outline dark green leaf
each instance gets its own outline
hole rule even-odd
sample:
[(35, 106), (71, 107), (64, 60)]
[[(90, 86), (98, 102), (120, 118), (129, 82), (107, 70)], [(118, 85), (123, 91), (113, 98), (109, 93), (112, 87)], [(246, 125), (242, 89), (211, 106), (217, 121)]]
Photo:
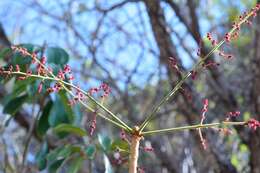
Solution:
[(5, 58), (5, 56), (7, 56), (11, 54), (12, 53), (12, 49), (8, 47), (4, 48), (0, 51), (0, 59)]
[(69, 102), (68, 96), (67, 96), (65, 91), (60, 91), (59, 94), (60, 99), (64, 107), (66, 113), (67, 113), (69, 120), (69, 122), (73, 122), (74, 117), (73, 115), (74, 113), (71, 106), (67, 103)]
[(53, 129), (56, 133), (62, 132), (66, 132), (75, 134), (81, 136), (85, 136), (87, 134), (86, 131), (78, 127), (68, 124), (60, 124)]
[(19, 110), (22, 105), (26, 100), (29, 97), (26, 95), (26, 94), (19, 97), (17, 97), (9, 101), (4, 108), (3, 112), (8, 114), (13, 115)]
[(54, 127), (60, 124), (65, 123), (70, 123), (69, 119), (69, 115), (68, 114), (65, 110), (64, 104), (62, 102), (59, 96), (60, 95), (56, 95), (55, 100), (53, 101), (54, 103), (51, 110), (50, 114), (48, 118), (48, 121), (51, 127)]
[(96, 147), (94, 145), (90, 145), (86, 147), (85, 152), (89, 159), (93, 159), (94, 158), (95, 150), (96, 152)]
[(49, 115), (53, 104), (54, 103), (50, 100), (46, 105), (43, 110), (41, 115), (38, 121), (37, 122), (37, 129), (36, 127), (37, 133), (38, 135), (43, 136), (46, 132), (50, 126), (48, 120)]
[(52, 163), (51, 164), (48, 169), (48, 172), (51, 173), (56, 173), (57, 171), (60, 167), (65, 159), (59, 159), (61, 160), (56, 160)]
[(51, 163), (57, 160), (64, 159), (65, 159), (69, 156), (71, 155), (72, 151), (72, 147), (71, 145), (68, 145), (64, 146), (57, 148), (53, 150), (47, 155), (47, 159), (49, 163)]
[(47, 56), (48, 60), (49, 63), (53, 63), (59, 65), (63, 65), (67, 64), (68, 60), (69, 60), (69, 56), (67, 52), (63, 49), (56, 47), (48, 47), (46, 51)]
[(47, 162), (46, 158), (48, 151), (48, 147), (47, 142), (44, 142), (41, 147), (40, 151), (36, 154), (36, 159), (37, 165), (40, 171), (46, 168), (47, 164)]

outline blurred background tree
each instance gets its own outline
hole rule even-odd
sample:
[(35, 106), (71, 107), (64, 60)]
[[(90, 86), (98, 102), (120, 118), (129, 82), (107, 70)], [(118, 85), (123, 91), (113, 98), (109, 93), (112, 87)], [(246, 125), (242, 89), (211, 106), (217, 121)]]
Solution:
[[(212, 32), (216, 38), (222, 38), (231, 26), (233, 20), (241, 13), (255, 5), (256, 1), (236, 0), (238, 1), (224, 0), (207, 1), (187, 0), (180, 1), (166, 0), (91, 0), (87, 1), (79, 0), (63, 0), (59, 1), (37, 0), (16, 0), (12, 1), (2, 0), (0, 4), (0, 53), (7, 55), (5, 49), (12, 44), (23, 44), (32, 49), (38, 46), (55, 58), (59, 59), (56, 65), (62, 63), (61, 57), (65, 58), (65, 64), (69, 60), (77, 83), (86, 89), (99, 84), (103, 81), (108, 83), (112, 89), (112, 94), (106, 103), (111, 110), (122, 115), (122, 119), (132, 123), (140, 122), (150, 110), (176, 83), (180, 77), (169, 65), (168, 57), (176, 57), (181, 71), (189, 71), (197, 58), (196, 51), (207, 32)], [(172, 127), (187, 124), (194, 124), (200, 120), (201, 100), (207, 97), (210, 101), (210, 111), (207, 116), (207, 121), (215, 121), (224, 118), (228, 111), (241, 111), (240, 120), (247, 120), (250, 116), (260, 120), (260, 43), (260, 18), (259, 15), (250, 28), (243, 28), (240, 38), (225, 49), (235, 57), (227, 61), (215, 55), (210, 58), (220, 63), (219, 67), (210, 69), (199, 75), (195, 81), (189, 80), (183, 86), (183, 90), (162, 109), (156, 119), (149, 125), (148, 129)], [(153, 145), (154, 153), (142, 153), (139, 162), (140, 166), (150, 173), (166, 172), (249, 172), (260, 173), (260, 130), (256, 131), (254, 135), (249, 131), (243, 128), (236, 128), (231, 136), (220, 135), (212, 130), (206, 132), (209, 149), (203, 150), (196, 132), (183, 132), (145, 138), (143, 145)], [(1, 113), (0, 117), (1, 121), (0, 171), (19, 172), (20, 166), (27, 172), (37, 172), (37, 161), (39, 167), (40, 146), (44, 146), (42, 141), (48, 141), (49, 148), (56, 147), (69, 142), (57, 140), (55, 136), (45, 134), (39, 137), (38, 119), (37, 112), (44, 112), (41, 99), (36, 103), (31, 103), (35, 95), (31, 95), (28, 102), (20, 109), (13, 112), (15, 118), (10, 120), (7, 114)], [(82, 172), (104, 172), (104, 168), (108, 170), (107, 159), (103, 159), (103, 155), (96, 151), (95, 158), (83, 162)], [(99, 139), (104, 139), (113, 141), (118, 138), (120, 132), (98, 119), (98, 124), (95, 136), (99, 134)], [(91, 114), (77, 108), (71, 111), (78, 123), (88, 129), (92, 118)], [(11, 98), (16, 85), (9, 82), (0, 88), (2, 110)], [(125, 165), (114, 165), (114, 172), (125, 172)], [(202, 54), (206, 54), (209, 49), (210, 44), (202, 44)], [(1, 59), (1, 64), (12, 61), (6, 56)], [(110, 161), (115, 157), (112, 152), (107, 154)], [(53, 107), (52, 111), (45, 110), (46, 114), (55, 114)], [(96, 139), (92, 137), (87, 139), (90, 144)], [(57, 55), (58, 47), (64, 48), (68, 54), (61, 49)], [(75, 142), (80, 139), (74, 138), (69, 140)], [(8, 129), (4, 126), (9, 119)], [(28, 145), (28, 153), (23, 151)], [(50, 53), (55, 49), (55, 55)], [(46, 96), (38, 98), (46, 99)], [(20, 86), (26, 87), (25, 83)], [(51, 121), (55, 124), (56, 119)]]

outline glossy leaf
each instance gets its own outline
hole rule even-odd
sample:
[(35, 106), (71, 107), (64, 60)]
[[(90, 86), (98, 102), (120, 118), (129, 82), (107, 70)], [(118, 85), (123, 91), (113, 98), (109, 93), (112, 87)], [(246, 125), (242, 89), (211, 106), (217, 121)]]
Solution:
[(64, 159), (71, 155), (72, 151), (72, 146), (70, 145), (66, 145), (55, 149), (50, 152), (47, 156), (48, 163), (51, 163), (57, 160)]
[(68, 124), (60, 124), (53, 129), (54, 131), (54, 132), (58, 133), (61, 132), (65, 132), (72, 133), (79, 136), (83, 136), (87, 135), (86, 131), (76, 126), (75, 126)]
[(47, 160), (46, 158), (48, 151), (48, 147), (47, 142), (44, 142), (41, 147), (40, 151), (36, 154), (36, 159), (37, 165), (40, 171), (46, 168), (47, 164)]
[(48, 172), (51, 173), (56, 173), (62, 164), (65, 159), (59, 159), (61, 160), (56, 160), (52, 163), (51, 164), (48, 169)]
[(48, 60), (49, 63), (53, 63), (59, 65), (64, 65), (68, 63), (69, 57), (68, 53), (63, 49), (62, 48), (54, 47), (48, 47), (46, 51), (47, 56)]
[(45, 106), (43, 110), (41, 115), (40, 116), (39, 120), (37, 122), (37, 129), (36, 127), (37, 133), (38, 135), (43, 136), (49, 128), (50, 126), (48, 120), (49, 115), (53, 104), (54, 103), (50, 100)]
[(117, 139), (113, 141), (111, 147), (112, 150), (115, 150), (119, 148), (125, 150), (129, 150), (129, 145), (126, 141), (119, 139)]
[(99, 142), (101, 146), (104, 151), (109, 151), (111, 148), (111, 140), (108, 136), (104, 136), (100, 134), (99, 133), (98, 138)]
[(2, 59), (3, 57), (3, 59), (7, 56), (11, 54), (12, 53), (12, 49), (8, 47), (1, 49), (0, 52), (0, 59)]
[(7, 114), (14, 115), (20, 108), (24, 102), (25, 102), (28, 97), (29, 96), (25, 94), (25, 95), (20, 96), (13, 99), (8, 102), (5, 106), (3, 112)]
[(74, 119), (74, 115), (73, 117), (74, 113), (72, 107), (68, 104), (69, 100), (69, 99), (65, 91), (60, 91), (59, 94), (60, 101), (61, 101), (64, 107), (64, 109), (68, 116), (69, 122), (70, 122), (72, 123)]
[(68, 173), (77, 173), (81, 167), (83, 163), (84, 159), (82, 157), (78, 156), (77, 158), (73, 158), (73, 159), (69, 165), (68, 169)]
[(68, 116), (69, 118), (69, 116), (67, 112), (65, 110), (64, 105), (61, 100), (59, 96), (57, 94), (56, 96), (53, 102), (54, 102), (54, 103), (51, 110), (50, 114), (48, 118), (48, 121), (51, 127), (54, 127), (60, 124), (65, 123), (70, 123)]
[(86, 147), (85, 152), (87, 156), (89, 159), (93, 159), (96, 151), (96, 147), (94, 145), (90, 145)]

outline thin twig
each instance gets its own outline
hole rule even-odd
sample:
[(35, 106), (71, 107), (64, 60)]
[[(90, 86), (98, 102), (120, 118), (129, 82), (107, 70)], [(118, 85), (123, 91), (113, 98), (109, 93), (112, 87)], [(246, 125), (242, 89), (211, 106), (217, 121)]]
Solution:
[[(140, 132), (144, 131), (143, 130), (161, 108), (161, 106), (167, 102), (171, 97), (175, 95), (177, 91), (181, 88), (182, 84), (191, 76), (192, 72), (193, 71), (197, 71), (197, 70), (204, 62), (207, 59), (217, 50), (225, 43), (225, 39), (222, 39), (216, 46), (212, 48), (212, 49), (206, 56), (202, 57), (200, 57), (200, 60), (195, 64), (191, 70), (192, 71), (187, 72), (187, 73), (177, 84), (159, 103), (159, 104), (154, 107), (151, 112), (140, 126)], [(237, 26), (241, 25), (248, 20), (248, 18), (252, 16), (254, 13), (252, 10), (248, 15), (243, 18), (243, 20), (242, 20), (227, 33), (230, 35), (232, 35), (235, 30), (236, 32)]]
[(146, 131), (141, 133), (141, 135), (148, 135), (160, 133), (172, 132), (176, 131), (191, 130), (196, 129), (209, 128), (223, 126), (241, 126), (246, 125), (246, 122), (231, 122), (223, 121), (225, 122), (214, 123), (206, 124), (202, 124), (198, 123), (200, 124), (186, 126), (170, 128), (156, 130)]

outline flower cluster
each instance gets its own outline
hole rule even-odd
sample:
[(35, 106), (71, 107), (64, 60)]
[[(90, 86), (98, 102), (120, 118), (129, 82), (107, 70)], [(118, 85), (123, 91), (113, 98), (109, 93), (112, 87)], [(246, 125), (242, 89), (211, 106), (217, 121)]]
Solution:
[(92, 136), (96, 128), (96, 121), (97, 113), (96, 110), (93, 114), (93, 118), (90, 125), (90, 136)]
[(209, 41), (210, 41), (212, 46), (216, 46), (218, 44), (217, 40), (213, 38), (212, 33), (208, 32), (206, 36)]
[(168, 58), (169, 66), (173, 69), (179, 74), (181, 74), (181, 72), (178, 66), (177, 59), (176, 57), (170, 57)]
[(232, 118), (235, 118), (239, 116), (240, 115), (240, 111), (236, 111), (232, 112), (228, 112), (226, 119), (226, 121), (228, 121)]
[(255, 130), (260, 127), (260, 122), (259, 121), (254, 119), (249, 119), (251, 120), (248, 120), (246, 124), (248, 125), (248, 127), (254, 130)]
[(202, 66), (204, 68), (216, 67), (220, 65), (219, 63), (209, 60), (207, 63), (203, 63)]
[(120, 139), (124, 141), (128, 141), (125, 131), (122, 129), (120, 133)]
[(208, 110), (208, 107), (209, 103), (208, 99), (204, 99), (203, 102), (203, 108), (201, 112), (202, 112), (201, 118), (201, 122), (202, 124), (205, 119), (205, 114)]
[[(39, 58), (36, 52), (31, 53), (25, 48), (22, 47), (12, 46), (12, 50), (21, 54), (25, 58), (31, 58), (31, 63), (26, 66), (25, 72), (21, 71), (21, 69), (18, 64), (14, 67), (11, 65), (8, 67), (3, 68), (2, 66), (0, 69), (0, 74), (4, 76), (15, 75), (18, 80), (24, 80), (28, 78), (28, 77), (32, 77), (40, 79), (40, 81), (37, 89), (38, 93), (41, 93), (43, 89), (44, 83), (47, 80), (51, 81), (50, 85), (46, 87), (46, 92), (50, 93), (54, 92), (58, 92), (63, 89), (69, 92), (72, 97), (67, 104), (71, 105), (75, 105), (78, 101), (82, 102), (87, 100), (85, 99), (92, 94), (99, 91), (103, 91), (101, 97), (103, 98), (108, 97), (109, 93), (111, 92), (111, 88), (106, 83), (102, 83), (98, 88), (91, 89), (89, 93), (84, 91), (79, 87), (72, 84), (72, 81), (74, 78), (72, 74), (71, 68), (69, 65), (65, 65), (62, 69), (61, 68), (55, 76), (52, 69), (47, 64), (47, 57), (43, 56)], [(94, 112), (94, 116), (90, 126), (90, 133), (92, 136), (96, 127), (96, 120), (97, 112)]]
[[(204, 119), (205, 121), (206, 116), (205, 118), (205, 115), (208, 110), (208, 107), (209, 103), (208, 99), (204, 99), (203, 102), (203, 109), (201, 111), (202, 115), (201, 113), (201, 119), (200, 123), (202, 126)], [(207, 147), (206, 140), (204, 139), (200, 128), (199, 130), (199, 134), (201, 143), (204, 149), (208, 148)]]
[[(257, 16), (257, 13), (260, 9), (260, 4), (258, 3), (257, 5), (248, 12), (246, 12), (242, 15), (239, 18), (239, 20), (233, 23), (233, 27), (231, 31), (225, 34), (223, 41), (220, 42), (212, 36), (212, 33), (208, 32), (206, 35), (206, 37), (210, 42), (213, 47), (219, 46), (218, 45), (218, 44), (222, 45), (225, 41), (225, 43), (229, 43), (233, 40), (237, 38), (238, 38), (240, 30), (241, 25), (244, 23), (251, 25), (250, 16), (254, 16), (253, 17)], [(213, 61), (211, 61), (205, 62), (203, 59), (202, 67), (205, 68), (211, 67), (215, 67), (219, 65), (220, 64)], [(218, 53), (218, 55), (226, 59), (230, 59), (234, 56), (221, 50), (216, 50)], [(198, 69), (194, 69), (190, 71), (190, 75), (193, 80), (196, 79)], [(197, 55), (201, 57), (202, 58), (204, 58), (201, 54), (202, 45), (202, 41), (200, 41), (198, 50), (197, 51)], [(171, 58), (170, 63), (171, 66), (176, 69), (177, 65), (176, 62), (178, 61), (175, 59)]]
[(127, 162), (128, 161), (127, 157), (122, 157), (122, 156), (119, 151), (118, 151), (114, 153), (114, 159), (112, 159), (111, 163), (114, 165), (121, 165)]
[(195, 80), (197, 75), (197, 71), (193, 70), (191, 72), (190, 70), (192, 80)]
[(92, 95), (99, 92), (99, 91), (103, 91), (103, 95), (102, 93), (101, 98), (105, 98), (109, 96), (108, 95), (111, 93), (111, 89), (107, 83), (103, 83), (98, 87), (94, 87), (89, 90), (89, 94)]
[(154, 148), (152, 147), (145, 147), (142, 149), (146, 152), (153, 152), (154, 150)]
[(225, 40), (226, 42), (230, 42), (233, 39), (237, 38), (239, 35), (241, 22), (242, 24), (244, 20), (246, 24), (251, 25), (252, 25), (252, 23), (248, 17), (251, 13), (253, 17), (256, 17), (257, 15), (257, 13), (260, 9), (260, 3), (257, 4), (257, 5), (248, 12), (244, 12), (242, 16), (241, 14), (239, 17), (239, 20), (233, 23), (233, 25), (232, 25), (235, 30), (235, 32), (231, 33), (233, 34), (227, 33), (225, 35)]
[(71, 69), (69, 65), (65, 65), (63, 70), (59, 70), (58, 74), (56, 76), (53, 74), (53, 70), (52, 68), (47, 66), (47, 59), (44, 55), (38, 59), (37, 54), (36, 52), (31, 53), (25, 48), (22, 47), (12, 46), (12, 50), (19, 53), (25, 58), (30, 58), (32, 59), (31, 63), (36, 67), (35, 73), (33, 73), (33, 69), (28, 68), (27, 70), (26, 68), (26, 74), (22, 73), (18, 64), (15, 65), (15, 71), (12, 69), (14, 69), (12, 65), (8, 67), (8, 73), (10, 74), (14, 72), (21, 72), (18, 77), (19, 80), (23, 80), (33, 75), (37, 75), (37, 77), (41, 77), (42, 79), (38, 87), (38, 91), (39, 93), (42, 91), (43, 85), (45, 78), (43, 77), (52, 77), (56, 82), (54, 85), (47, 88), (47, 92), (50, 93), (54, 92), (58, 92), (62, 89), (62, 85), (59, 80), (63, 80), (62, 81), (66, 80), (66, 79), (70, 81), (74, 79), (73, 75), (71, 73)]

